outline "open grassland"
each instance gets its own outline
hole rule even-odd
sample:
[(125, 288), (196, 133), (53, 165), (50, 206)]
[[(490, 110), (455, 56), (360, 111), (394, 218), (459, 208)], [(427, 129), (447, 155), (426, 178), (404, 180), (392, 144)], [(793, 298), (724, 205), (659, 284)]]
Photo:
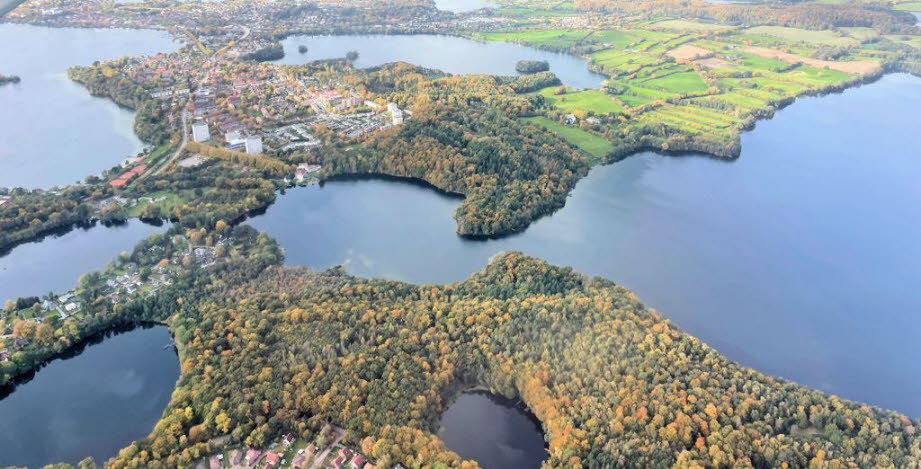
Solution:
[(613, 151), (614, 145), (606, 139), (588, 132), (576, 127), (566, 126), (560, 124), (545, 117), (534, 117), (523, 119), (526, 121), (545, 128), (557, 134), (568, 142), (584, 151), (588, 154), (592, 156), (595, 161), (599, 161)]
[(743, 50), (748, 53), (768, 58), (780, 60), (790, 63), (799, 63), (818, 68), (826, 68), (846, 73), (863, 75), (877, 71), (880, 67), (880, 63), (875, 61), (832, 61), (816, 59), (797, 55), (778, 50), (758, 47), (749, 47)]
[(493, 41), (500, 41), (521, 43), (541, 47), (567, 47), (576, 45), (589, 34), (589, 32), (578, 30), (574, 31), (554, 30), (546, 30), (544, 31), (525, 31), (494, 33), (486, 33), (482, 35), (486, 40)]
[(907, 11), (921, 11), (921, 2), (905, 2), (894, 5), (894, 9), (898, 10)]
[(722, 31), (732, 29), (732, 26), (728, 26), (724, 25), (687, 20), (666, 20), (658, 22), (652, 24), (651, 27), (658, 29), (670, 30), (675, 31), (703, 32)]
[(654, 78), (641, 82), (645, 85), (652, 88), (657, 88), (679, 94), (701, 93), (707, 90), (708, 86), (700, 77), (696, 71), (689, 70), (687, 71), (680, 71), (668, 74), (664, 76)]
[(554, 94), (558, 88), (552, 87), (541, 90), (539, 94), (553, 103), (556, 107), (569, 112), (580, 111), (597, 114), (605, 114), (617, 112), (622, 112), (624, 108), (618, 101), (600, 90), (587, 90), (574, 92), (570, 92), (560, 95)]
[(817, 44), (837, 46), (851, 46), (860, 44), (855, 39), (848, 37), (844, 37), (833, 31), (820, 31), (778, 26), (758, 26), (745, 30), (749, 34), (769, 36), (793, 42), (803, 42), (811, 44)]

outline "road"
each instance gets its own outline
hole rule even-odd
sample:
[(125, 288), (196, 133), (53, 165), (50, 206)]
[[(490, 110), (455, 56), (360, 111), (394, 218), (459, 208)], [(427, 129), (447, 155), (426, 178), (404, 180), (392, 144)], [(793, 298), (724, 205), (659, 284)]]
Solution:
[(337, 427), (333, 427), (337, 435), (335, 439), (331, 444), (327, 446), (325, 450), (317, 454), (314, 459), (310, 469), (319, 469), (323, 467), (323, 463), (329, 455), (330, 452), (337, 446), (344, 436), (344, 432), (343, 429)]
[(180, 144), (174, 153), (153, 172), (148, 172), (143, 176), (152, 175), (156, 176), (161, 173), (164, 169), (168, 167), (180, 157), (184, 150), (188, 142), (188, 136), (189, 132), (188, 125), (188, 119), (189, 117), (187, 109), (183, 109), (181, 127), (182, 139)]

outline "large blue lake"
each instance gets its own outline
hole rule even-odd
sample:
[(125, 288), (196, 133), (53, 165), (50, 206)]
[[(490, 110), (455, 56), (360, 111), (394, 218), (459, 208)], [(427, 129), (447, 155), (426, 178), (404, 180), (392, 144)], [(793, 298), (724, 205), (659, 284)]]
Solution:
[(517, 250), (626, 285), (648, 304), (738, 362), (830, 392), (921, 417), (921, 341), (921, 241), (921, 153), (918, 146), (921, 78), (891, 74), (878, 82), (831, 96), (803, 99), (744, 135), (741, 158), (731, 163), (700, 156), (665, 157), (647, 152), (595, 170), (577, 186), (564, 209), (535, 223), (523, 234), (498, 240), (478, 241), (457, 238), (452, 213), (459, 201), (413, 184), (381, 180), (350, 180), (291, 190), (251, 224), (281, 240), (289, 263), (321, 268), (342, 263), (356, 274), (428, 283), (457, 282), (485, 265), (489, 257), (502, 250)]
[(165, 31), (51, 28), (17, 24), (0, 24), (0, 73), (20, 76), (21, 83), (0, 87), (0, 187), (44, 187), (69, 184), (113, 166), (140, 151), (144, 147), (133, 131), (134, 114), (106, 99), (92, 97), (84, 87), (69, 80), (66, 74), (68, 68), (77, 65), (89, 65), (98, 60), (173, 51), (179, 47)]
[[(344, 57), (348, 51), (355, 51), (360, 54), (354, 65), (363, 68), (377, 66), (391, 62), (402, 61), (455, 74), (470, 74), (517, 75), (515, 67), (518, 60), (546, 60), (550, 65), (550, 70), (556, 74), (564, 84), (577, 88), (598, 88), (606, 77), (589, 71), (585, 59), (569, 55), (545, 51), (522, 45), (504, 42), (481, 42), (459, 37), (435, 35), (340, 35), (336, 36), (290, 36), (283, 41), (286, 56), (278, 63), (299, 64), (319, 60)], [(298, 50), (301, 45), (308, 47), (308, 52), (301, 54)]]

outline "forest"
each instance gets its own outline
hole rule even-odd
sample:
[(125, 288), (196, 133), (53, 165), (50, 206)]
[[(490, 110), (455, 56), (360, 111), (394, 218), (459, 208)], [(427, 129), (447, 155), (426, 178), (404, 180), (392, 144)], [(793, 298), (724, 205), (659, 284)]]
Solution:
[[(516, 253), (501, 254), (466, 281), (439, 287), (351, 277), (338, 268), (320, 272), (277, 265), (281, 259), (273, 240), (238, 227), (235, 256), (212, 272), (193, 270), (167, 292), (124, 309), (125, 318), (155, 319), (169, 324), (180, 351), (182, 375), (167, 410), (149, 437), (134, 442), (107, 463), (114, 468), (187, 466), (219, 449), (216, 443), (264, 446), (288, 431), (311, 440), (327, 421), (347, 429), (346, 439), (384, 467), (477, 467), (449, 450), (434, 436), (440, 414), (459, 393), (476, 385), (524, 402), (540, 420), (548, 445), (550, 467), (914, 467), (921, 457), (918, 423), (900, 414), (844, 400), (741, 367), (644, 307), (631, 292), (604, 279), (592, 278)], [(153, 244), (170, 243), (167, 235)]]

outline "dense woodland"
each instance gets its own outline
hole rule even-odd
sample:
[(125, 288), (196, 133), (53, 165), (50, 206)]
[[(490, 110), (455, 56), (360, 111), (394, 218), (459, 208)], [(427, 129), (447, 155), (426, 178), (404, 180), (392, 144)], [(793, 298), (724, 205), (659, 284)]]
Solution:
[(914, 467), (921, 457), (916, 421), (894, 413), (851, 402), (742, 368), (645, 308), (630, 292), (603, 279), (591, 278), (514, 253), (501, 255), (465, 282), (444, 286), (421, 286), (351, 277), (337, 269), (316, 273), (303, 268), (262, 267), (275, 257), (270, 240), (249, 238), (255, 249), (218, 280), (182, 284), (143, 308), (163, 308), (180, 350), (182, 376), (169, 407), (150, 437), (128, 446), (110, 463), (111, 467), (172, 467), (188, 464), (210, 453), (209, 439), (229, 434), (232, 442), (261, 446), (290, 430), (310, 439), (327, 420), (347, 428), (349, 440), (384, 466), (399, 462), (408, 468), (463, 465), (434, 435), (440, 414), (461, 390), (477, 385), (525, 402), (540, 420), (549, 443), (549, 467), (809, 467)]

